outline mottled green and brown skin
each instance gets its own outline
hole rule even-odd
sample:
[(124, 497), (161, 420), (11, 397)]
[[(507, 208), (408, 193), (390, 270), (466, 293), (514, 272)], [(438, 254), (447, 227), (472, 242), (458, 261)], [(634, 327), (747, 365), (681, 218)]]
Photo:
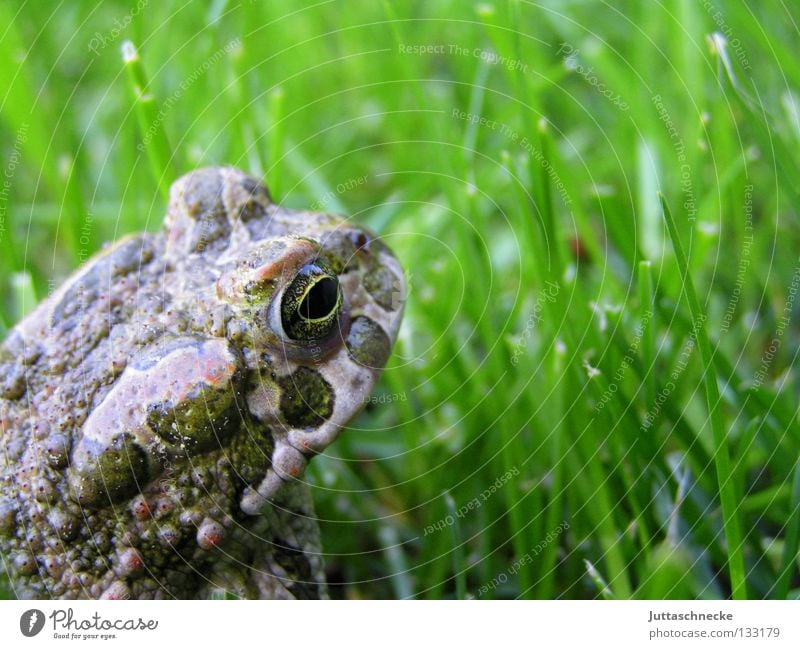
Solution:
[(324, 450), (363, 405), (387, 359), (400, 324), (405, 290), (401, 267), (386, 246), (363, 229), (326, 214), (288, 210), (274, 205), (262, 183), (233, 168), (204, 168), (175, 182), (163, 231), (127, 237), (91, 260), (9, 334), (0, 348), (0, 553), (13, 590), (21, 598), (191, 598), (225, 590), (242, 597), (280, 598), (325, 596), (318, 532), (308, 488), (301, 478), (308, 459)]

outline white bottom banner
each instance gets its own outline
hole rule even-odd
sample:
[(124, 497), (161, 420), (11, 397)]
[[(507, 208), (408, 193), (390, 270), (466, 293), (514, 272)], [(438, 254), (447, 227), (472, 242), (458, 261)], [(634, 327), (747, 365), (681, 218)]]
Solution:
[(231, 647), (238, 646), (375, 648), (452, 646), (477, 647), (500, 646), (506, 642), (525, 647), (558, 646), (625, 647), (731, 646), (752, 647), (800, 647), (800, 602), (673, 601), (665, 602), (545, 601), (390, 602), (386, 601), (279, 602), (252, 601), (72, 602), (0, 601), (0, 636), (5, 647), (74, 646), (134, 647), (155, 646)]

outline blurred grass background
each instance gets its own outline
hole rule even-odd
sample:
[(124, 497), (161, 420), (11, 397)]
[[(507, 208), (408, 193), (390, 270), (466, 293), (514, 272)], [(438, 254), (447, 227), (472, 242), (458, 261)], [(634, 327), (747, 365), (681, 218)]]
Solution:
[[(798, 597), (799, 431), (797, 421), (798, 166), (795, 153), (800, 142), (796, 10), (753, 2), (493, 2), (170, 2), (31, 3), (15, 0), (1, 4), (0, 129), (5, 165), (0, 197), (0, 332), (13, 324), (104, 242), (131, 231), (159, 228), (165, 208), (163, 190), (177, 175), (203, 164), (233, 164), (265, 177), (275, 200), (292, 207), (314, 206), (348, 215), (380, 232), (407, 268), (410, 294), (402, 336), (371, 404), (311, 471), (333, 597), (359, 598), (679, 598), (747, 597)], [(138, 105), (120, 53), (125, 39), (136, 44), (149, 82)], [(694, 281), (706, 325), (684, 298), (682, 270)], [(657, 192), (661, 191), (675, 216), (677, 241), (670, 242)], [(672, 248), (678, 242), (687, 252), (687, 268), (681, 269)], [(707, 359), (698, 352), (705, 331), (713, 354)]]

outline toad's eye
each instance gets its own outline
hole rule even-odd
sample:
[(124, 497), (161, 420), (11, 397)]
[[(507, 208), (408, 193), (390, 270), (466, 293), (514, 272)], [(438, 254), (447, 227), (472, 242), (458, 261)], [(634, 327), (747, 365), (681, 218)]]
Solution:
[(302, 341), (324, 339), (332, 333), (338, 323), (342, 300), (341, 290), (336, 276), (325, 268), (315, 263), (310, 263), (300, 269), (291, 283), (285, 290), (281, 299), (281, 323), (284, 331), (290, 339)]

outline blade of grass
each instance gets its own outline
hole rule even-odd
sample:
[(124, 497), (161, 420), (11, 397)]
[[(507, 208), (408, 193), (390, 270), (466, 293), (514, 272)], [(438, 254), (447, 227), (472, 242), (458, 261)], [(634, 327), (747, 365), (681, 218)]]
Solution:
[[(19, 269), (20, 265), (16, 255), (17, 246), (14, 240), (14, 236), (11, 230), (11, 223), (6, 226), (10, 229), (4, 229), (0, 228), (0, 277), (4, 277), (13, 271)], [(0, 222), (1, 225), (5, 226), (5, 223)]]
[[(800, 195), (800, 167), (791, 147), (780, 134), (782, 130), (775, 126), (775, 121), (761, 96), (755, 78), (751, 78), (753, 96), (749, 94), (740, 83), (734, 71), (727, 49), (728, 44), (726, 38), (721, 34), (716, 32), (706, 37), (711, 51), (718, 59), (719, 76), (725, 75), (733, 92), (731, 96), (734, 104), (740, 108), (744, 114), (749, 114), (748, 126), (753, 129), (764, 151), (769, 152), (779, 172), (778, 177), (785, 179), (776, 185), (790, 201), (795, 201)], [(721, 77), (719, 83), (724, 92), (726, 85)]]
[(616, 597), (606, 581), (594, 565), (590, 561), (585, 559), (584, 561), (588, 575), (597, 588), (602, 597), (607, 600), (614, 600)]
[(584, 480), (574, 482), (581, 503), (580, 508), (592, 526), (590, 534), (602, 551), (602, 559), (610, 578), (610, 585), (621, 599), (628, 599), (633, 595), (627, 568), (629, 563), (624, 555), (620, 540), (621, 528), (616, 525), (615, 512), (620, 506), (619, 500), (610, 491), (610, 484), (597, 452), (598, 440), (592, 438), (589, 432), (595, 425), (594, 418), (586, 423), (583, 430), (578, 430), (573, 423), (577, 417), (574, 411), (568, 411), (568, 429), (575, 431), (577, 452), (569, 460), (569, 471), (574, 475), (586, 476)]
[[(800, 427), (796, 423), (797, 407), (796, 402), (790, 401), (789, 392), (776, 392), (768, 391), (762, 386), (753, 385), (746, 389), (745, 396), (739, 408), (751, 418), (762, 417), (765, 412), (769, 412), (771, 417), (777, 421), (781, 429), (787, 433), (787, 442), (800, 443)], [(713, 359), (717, 375), (726, 379), (727, 383), (732, 386), (740, 386), (753, 381), (751, 377), (745, 378), (745, 374), (738, 363), (732, 362), (718, 346)], [(667, 307), (657, 303), (656, 308), (659, 319), (667, 320), (674, 319), (679, 326), (688, 328), (689, 324), (684, 313), (680, 311), (669, 311)], [(737, 392), (741, 392), (741, 388), (737, 387)]]
[[(559, 382), (551, 397), (549, 410), (552, 427), (547, 437), (550, 468), (550, 477), (549, 496), (546, 500), (546, 511), (545, 526), (547, 530), (555, 529), (563, 517), (562, 501), (563, 495), (563, 480), (562, 476), (564, 463), (562, 443), (565, 426), (564, 416), (565, 388), (563, 382)], [(542, 572), (536, 597), (540, 599), (551, 599), (556, 595), (555, 586), (555, 571), (558, 543), (548, 543), (542, 553), (541, 568)], [(565, 350), (561, 344), (553, 344), (551, 356), (554, 377), (563, 375)]]
[(731, 475), (730, 456), (712, 351), (705, 325), (707, 317), (697, 296), (693, 282), (689, 274), (688, 260), (679, 237), (677, 226), (664, 196), (659, 193), (659, 197), (682, 280), (683, 292), (686, 298), (694, 325), (695, 333), (704, 368), (703, 378), (710, 421), (714, 443), (714, 458), (719, 494), (722, 505), (723, 525), (728, 548), (728, 564), (734, 599), (747, 599), (741, 527), (736, 505), (736, 487)]
[(739, 459), (733, 463), (732, 474), (736, 483), (737, 493), (737, 499), (742, 500), (745, 494), (745, 482), (747, 467), (747, 457), (753, 448), (757, 434), (759, 433), (762, 423), (762, 418), (753, 418), (746, 426), (744, 432), (739, 440), (733, 456)]
[(413, 599), (413, 589), (410, 576), (411, 574), (405, 554), (396, 529), (392, 527), (382, 527), (379, 533), (380, 539), (384, 546), (384, 552), (391, 571), (390, 579), (394, 589), (395, 595), (398, 599)]
[(650, 261), (640, 261), (639, 266), (639, 284), (640, 331), (641, 341), (640, 345), (645, 387), (646, 403), (651, 404), (655, 403), (656, 397), (655, 340), (654, 313), (654, 296), (652, 276), (652, 267)]
[[(38, 169), (44, 184), (62, 205), (59, 222), (52, 239), (61, 241), (75, 263), (79, 260), (79, 220), (87, 212), (81, 188), (82, 176), (72, 172), (74, 166), (81, 161), (79, 149), (67, 148), (74, 152), (65, 157), (68, 161), (66, 165), (56, 160), (61, 152), (57, 136), (51, 126), (56, 117), (47, 107), (41, 93), (34, 92), (39, 83), (31, 72), (32, 67), (28, 58), (29, 43), (25, 41), (17, 29), (18, 15), (14, 16), (4, 3), (0, 8), (0, 24), (5, 26), (2, 42), (3, 51), (6, 55), (0, 68), (0, 84), (4, 95), (0, 100), (0, 117), (15, 133), (14, 149), (17, 156), (22, 158), (25, 167)], [(15, 241), (9, 240), (2, 250), (12, 268), (18, 271), (22, 265), (22, 255), (11, 249)], [(58, 121), (73, 107), (69, 95)], [(9, 163), (6, 167), (6, 182), (11, 182), (13, 174)], [(63, 131), (71, 133), (74, 125), (70, 123)]]
[[(312, 196), (319, 200), (325, 197), (325, 210), (332, 213), (347, 214), (347, 209), (340, 199), (340, 193), (335, 190), (335, 185), (331, 184), (322, 169), (317, 167), (303, 154), (302, 147), (297, 145), (292, 140), (287, 140), (286, 144), (285, 163), (300, 180), (294, 187), (303, 187)], [(273, 175), (271, 168), (267, 173)], [(269, 190), (272, 191), (272, 185)]]
[[(483, 110), (486, 83), (489, 72), (489, 64), (487, 59), (481, 59), (477, 67), (471, 89), (468, 112), (472, 115), (481, 115)], [(476, 184), (474, 171), (476, 144), (478, 137), (479, 122), (475, 120), (469, 120), (464, 130), (463, 143), (463, 150), (464, 164), (468, 179), (471, 184)]]
[[(646, 400), (644, 406), (646, 410), (652, 407), (656, 402), (657, 385), (656, 380), (655, 353), (654, 294), (651, 262), (647, 260), (639, 262), (638, 284), (639, 298), (639, 343), (644, 379), (644, 395)], [(639, 438), (646, 454), (646, 466), (650, 467), (658, 460), (657, 429), (653, 428), (645, 429), (640, 428)]]
[(269, 152), (268, 161), (269, 166), (267, 174), (271, 193), (273, 200), (280, 201), (281, 193), (283, 186), (283, 152), (285, 148), (283, 119), (285, 94), (281, 87), (276, 87), (270, 92), (268, 100), (268, 122), (269, 126), (268, 143)]
[(452, 518), (453, 522), (450, 527), (453, 541), (452, 557), (453, 563), (453, 571), (455, 578), (457, 599), (462, 600), (466, 599), (466, 564), (464, 558), (463, 545), (461, 539), (461, 534), (458, 513), (456, 509), (455, 502), (449, 492), (445, 492), (444, 497), (448, 513)]
[(741, 509), (744, 513), (759, 516), (763, 516), (772, 515), (776, 521), (783, 525), (786, 524), (785, 508), (789, 507), (789, 501), (791, 497), (791, 485), (782, 483), (758, 492), (744, 497), (741, 504)]
[[(562, 258), (561, 245), (559, 231), (556, 226), (556, 218), (550, 178), (544, 164), (532, 164), (531, 172), (534, 177), (531, 180), (531, 186), (540, 198), (536, 201), (541, 219), (540, 225), (543, 229), (549, 256), (548, 258), (550, 271), (557, 283), (563, 281), (564, 273), (564, 263)], [(540, 154), (543, 160), (551, 165), (551, 135), (546, 118), (541, 118), (537, 124), (537, 132)]]
[(128, 74), (129, 83), (134, 97), (135, 107), (142, 138), (141, 146), (146, 152), (154, 178), (165, 199), (169, 198), (169, 188), (176, 175), (173, 169), (173, 149), (170, 144), (156, 105), (154, 96), (149, 86), (149, 82), (137, 49), (131, 41), (125, 40), (122, 45), (122, 59)]
[[(648, 553), (649, 541), (653, 536), (650, 525), (645, 517), (644, 504), (650, 502), (649, 485), (645, 477), (654, 470), (653, 452), (648, 448), (645, 458), (641, 458), (639, 448), (642, 444), (637, 438), (641, 429), (632, 425), (633, 420), (628, 412), (630, 405), (621, 410), (612, 400), (606, 408), (608, 439), (615, 456), (619, 458), (625, 457), (626, 461), (620, 464), (617, 473), (622, 481), (636, 525), (636, 530), (643, 553)], [(600, 383), (592, 382), (598, 400), (601, 396)], [(626, 400), (625, 403), (632, 404), (633, 400)], [(608, 382), (603, 386), (608, 390)]]
[[(529, 512), (540, 512), (542, 508), (541, 486), (525, 491), (519, 489), (519, 482), (515, 481), (504, 490), (506, 511), (509, 518), (509, 527), (513, 531), (511, 542), (517, 559), (523, 558), (535, 543), (535, 539), (540, 538), (542, 516), (533, 515)], [(513, 427), (508, 417), (503, 417), (497, 424), (502, 442), (502, 465), (500, 469), (515, 466), (515, 458), (524, 457), (525, 449), (520, 431)], [(531, 597), (532, 576), (529, 571), (521, 571), (519, 575), (519, 589), (523, 597)]]

